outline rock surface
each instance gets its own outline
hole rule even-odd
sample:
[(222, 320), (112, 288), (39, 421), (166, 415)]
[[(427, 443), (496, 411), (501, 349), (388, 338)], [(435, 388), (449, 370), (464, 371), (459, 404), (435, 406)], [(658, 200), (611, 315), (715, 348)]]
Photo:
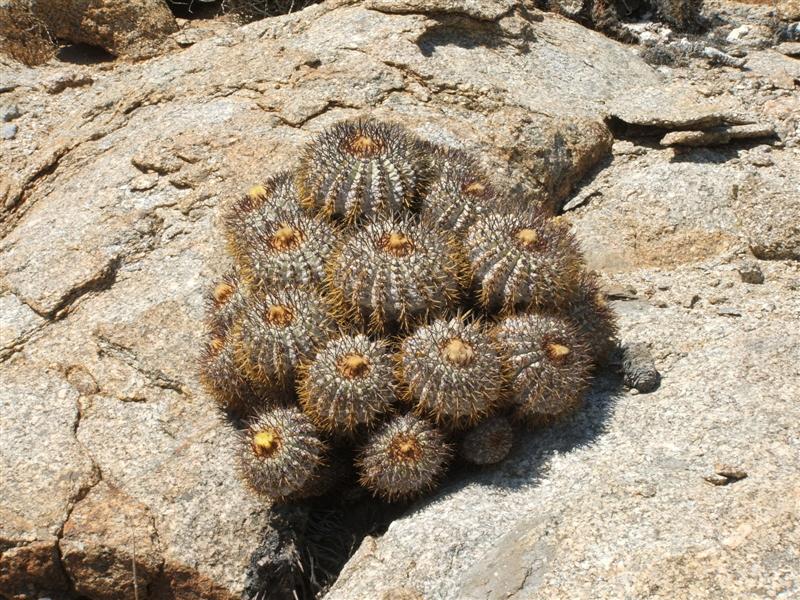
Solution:
[[(618, 302), (624, 341), (647, 343), (665, 380), (652, 395), (613, 395), (605, 379), (595, 391), (589, 409), (572, 422), (525, 439), (499, 470), (451, 482), (441, 495), (415, 507), (381, 538), (366, 540), (331, 592), (331, 598), (579, 597), (600, 594), (676, 594), (696, 572), (700, 591), (736, 592), (724, 575), (741, 569), (748, 552), (757, 558), (740, 593), (791, 585), (785, 554), (768, 554), (767, 547), (796, 548), (791, 428), (798, 416), (791, 390), (797, 375), (797, 298), (785, 290), (798, 279), (796, 262), (763, 263), (764, 285), (744, 285), (736, 270), (757, 231), (746, 226), (735, 188), (755, 171), (771, 183), (778, 172), (792, 183), (797, 170), (795, 98), (775, 94), (757, 104), (727, 91), (711, 94), (679, 73), (658, 72), (630, 49), (557, 16), (543, 14), (512, 1), (457, 3), (446, 0), (352, 2), (339, 0), (240, 28), (223, 23), (184, 50), (135, 64), (67, 65), (55, 61), (30, 70), (0, 59), (2, 104), (19, 106), (17, 137), (3, 142), (0, 184), (0, 597), (132, 597), (134, 563), (139, 598), (236, 598), (244, 586), (246, 568), (268, 525), (269, 509), (242, 487), (231, 468), (230, 434), (195, 378), (205, 288), (225, 267), (217, 221), (219, 203), (291, 164), (303, 142), (334, 120), (367, 113), (403, 122), (425, 139), (478, 151), (503, 187), (557, 209), (572, 196), (569, 213), (592, 264), (605, 270), (606, 285), (640, 291)], [(784, 144), (781, 149), (697, 148), (680, 154), (656, 143), (670, 129), (704, 130), (747, 121), (773, 125)], [(778, 82), (785, 56), (765, 49), (747, 75)], [(747, 478), (713, 488), (705, 479), (720, 462), (747, 471)], [(790, 188), (760, 198), (776, 218)], [(663, 569), (675, 586), (655, 590)], [(722, 80), (720, 90), (738, 89)]]
[(177, 31), (177, 24), (164, 0), (16, 0), (29, 3), (32, 14), (44, 23), (52, 37), (76, 43), (81, 43), (99, 47), (116, 56), (122, 56), (133, 59), (142, 59), (161, 53), (171, 42), (168, 36)]

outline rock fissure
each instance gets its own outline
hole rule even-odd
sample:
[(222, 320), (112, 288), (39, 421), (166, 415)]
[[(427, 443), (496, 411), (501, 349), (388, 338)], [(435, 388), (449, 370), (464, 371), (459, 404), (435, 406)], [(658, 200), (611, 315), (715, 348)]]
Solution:
[(101, 354), (105, 354), (116, 358), (143, 375), (152, 386), (163, 389), (175, 391), (186, 397), (189, 393), (185, 385), (180, 381), (168, 376), (162, 371), (155, 369), (149, 369), (142, 366), (136, 354), (132, 349), (119, 344), (100, 334), (95, 333), (95, 338), (97, 341)]
[(94, 277), (70, 290), (59, 302), (53, 309), (44, 312), (33, 306), (30, 307), (43, 317), (50, 321), (60, 320), (67, 316), (81, 298), (88, 294), (97, 294), (108, 290), (114, 285), (121, 262), (121, 257), (116, 257), (111, 259), (107, 265), (98, 273)]

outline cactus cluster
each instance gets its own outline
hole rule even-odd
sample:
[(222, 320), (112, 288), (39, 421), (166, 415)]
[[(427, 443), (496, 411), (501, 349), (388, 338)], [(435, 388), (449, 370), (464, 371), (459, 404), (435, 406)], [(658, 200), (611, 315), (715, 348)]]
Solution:
[(516, 428), (539, 426), (569, 414), (579, 407), (595, 367), (606, 361), (614, 346), (616, 323), (567, 226), (520, 201), (499, 193), (476, 159), (458, 150), (432, 147), (398, 125), (369, 120), (350, 120), (322, 132), (306, 149), (295, 172), (277, 174), (227, 206), (221, 221), (235, 268), (212, 286), (208, 299), (206, 346), (201, 359), (201, 380), (233, 423), (238, 423), (238, 471), (255, 491), (276, 502), (290, 502), (322, 494), (338, 485), (357, 484), (388, 501), (409, 500), (434, 488), (455, 461), (482, 466), (501, 462), (512, 448)]

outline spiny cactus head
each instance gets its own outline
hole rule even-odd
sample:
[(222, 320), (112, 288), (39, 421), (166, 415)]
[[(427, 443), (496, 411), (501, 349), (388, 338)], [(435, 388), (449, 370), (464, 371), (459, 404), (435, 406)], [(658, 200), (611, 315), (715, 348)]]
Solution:
[(451, 456), (451, 451), (442, 434), (430, 423), (411, 415), (393, 417), (381, 430), (372, 434), (357, 461), (361, 484), (377, 495), (391, 501), (410, 499), (431, 489), (442, 475)]
[(596, 276), (590, 273), (584, 273), (580, 277), (576, 291), (569, 303), (565, 313), (576, 326), (588, 343), (594, 362), (598, 367), (608, 363), (617, 346), (618, 329), (614, 313), (601, 290)]
[(284, 172), (267, 179), (264, 183), (251, 187), (247, 194), (229, 205), (223, 213), (223, 228), (230, 252), (236, 257), (246, 254), (258, 238), (264, 238), (263, 228), (264, 222), (279, 220), (288, 216), (302, 214), (302, 210), (292, 174)]
[(592, 363), (590, 348), (576, 327), (568, 319), (540, 314), (528, 314), (505, 318), (495, 329), (494, 334), (507, 364), (510, 392), (510, 401), (516, 412), (516, 416), (532, 425), (546, 422), (569, 414), (579, 406), (590, 379)]
[(499, 201), (496, 191), (476, 160), (461, 151), (453, 150), (434, 152), (434, 175), (427, 194), (422, 202), (421, 214), (424, 219), (444, 230), (463, 234), (478, 216), (485, 214), (496, 207)]
[(237, 359), (251, 379), (269, 386), (291, 386), (301, 361), (311, 357), (316, 350), (327, 342), (335, 331), (334, 325), (328, 314), (328, 309), (322, 297), (312, 289), (298, 288), (268, 294), (251, 296), (245, 304), (233, 332), (236, 345)]
[(205, 322), (206, 330), (216, 337), (224, 337), (227, 333), (238, 315), (244, 303), (245, 291), (239, 275), (236, 271), (230, 271), (214, 283), (206, 298), (206, 317)]
[(459, 246), (451, 236), (425, 223), (418, 223), (409, 217), (398, 217), (390, 219), (381, 219), (368, 223), (341, 246), (329, 263), (327, 285), (342, 320), (373, 332), (383, 332), (407, 329), (419, 320), (439, 315), (457, 306), (465, 279), (465, 262)]
[(231, 331), (223, 334), (210, 333), (199, 361), (200, 381), (206, 390), (214, 399), (219, 409), (225, 413), (241, 418), (247, 417), (259, 406), (270, 406), (283, 402), (285, 397), (281, 390), (269, 388), (255, 383), (248, 379), (237, 362)]
[(251, 243), (241, 245), (241, 254), (237, 257), (242, 265), (243, 275), (253, 288), (263, 292), (289, 287), (319, 285), (324, 281), (326, 261), (330, 256), (338, 242), (338, 231), (327, 221), (300, 213), (279, 215), (273, 219), (265, 219), (261, 222), (258, 234), (252, 237)]
[(459, 455), (468, 462), (477, 465), (489, 465), (499, 463), (508, 455), (512, 446), (514, 437), (512, 425), (506, 416), (495, 416), (482, 421), (472, 429), (465, 433), (459, 445)]
[(572, 234), (564, 227), (552, 222), (536, 210), (518, 211), (510, 210), (506, 213), (496, 212), (480, 218), (468, 230), (465, 241), (469, 261), (473, 272), (481, 306), (489, 312), (509, 313), (537, 307), (558, 306), (572, 295), (583, 264), (581, 254)]
[(246, 407), (250, 402), (251, 391), (245, 377), (240, 373), (230, 344), (226, 344), (226, 337), (215, 337), (208, 339), (199, 360), (200, 366), (200, 380), (207, 392), (212, 396), (219, 407), (223, 410), (237, 411)]
[(256, 492), (274, 501), (301, 498), (313, 494), (315, 481), (323, 464), (326, 445), (307, 417), (295, 407), (274, 408), (261, 412), (240, 435), (238, 456), (240, 473), (245, 481)]
[(436, 424), (447, 429), (459, 428), (471, 425), (491, 412), (499, 399), (503, 383), (502, 362), (490, 338), (483, 330), (481, 323), (468, 321), (465, 317), (459, 316), (448, 321), (440, 319), (419, 328), (402, 342), (398, 363), (398, 377), (403, 384), (404, 392), (418, 414), (430, 417)]
[(349, 223), (365, 218), (385, 217), (408, 209), (419, 194), (427, 174), (427, 162), (419, 142), (399, 126), (368, 120), (354, 120), (335, 125), (318, 136), (308, 149), (299, 169), (297, 181), (303, 203), (308, 207), (331, 217), (343, 219)]
[(374, 424), (388, 411), (395, 397), (394, 384), (392, 378), (393, 365), (388, 343), (383, 340), (373, 341), (363, 335), (343, 335), (337, 339), (331, 341), (317, 353), (313, 360), (302, 369), (300, 380), (300, 400), (306, 412), (322, 430), (334, 434), (349, 435)]

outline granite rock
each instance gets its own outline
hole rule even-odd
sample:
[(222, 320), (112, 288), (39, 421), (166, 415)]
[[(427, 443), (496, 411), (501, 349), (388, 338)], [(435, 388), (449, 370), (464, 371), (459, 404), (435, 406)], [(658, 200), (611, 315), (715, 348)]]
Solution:
[[(652, 280), (675, 281), (675, 294), (712, 294), (693, 270), (699, 260), (724, 271), (722, 258), (741, 249), (742, 234), (728, 192), (743, 176), (734, 165), (672, 161), (672, 150), (648, 148), (640, 153), (612, 154), (612, 126), (701, 129), (738, 121), (727, 99), (720, 103), (647, 66), (630, 49), (560, 17), (540, 13), (520, 2), (460, 3), (444, 0), (360, 3), (338, 0), (239, 28), (223, 26), (189, 47), (144, 61), (88, 65), (49, 64), (30, 69), (0, 60), (3, 102), (20, 106), (26, 135), (4, 142), (0, 182), (0, 594), (18, 600), (36, 595), (108, 597), (112, 588), (130, 590), (130, 565), (137, 564), (141, 598), (236, 598), (245, 587), (245, 571), (268, 526), (270, 508), (245, 489), (232, 470), (231, 433), (195, 377), (205, 288), (226, 267), (218, 225), (220, 203), (292, 164), (304, 142), (335, 120), (366, 114), (401, 122), (427, 140), (477, 152), (505, 191), (529, 197), (556, 212), (576, 190), (607, 183), (570, 215), (591, 258), (623, 246), (628, 254), (611, 270), (617, 287), (648, 290)], [(726, 319), (699, 302), (688, 316), (667, 296), (663, 310), (649, 304), (647, 293), (621, 302), (625, 340), (650, 344), (665, 383), (641, 404), (628, 394), (618, 399), (601, 383), (590, 406), (575, 422), (525, 439), (500, 470), (449, 484), (443, 493), (394, 523), (382, 538), (366, 540), (331, 593), (333, 598), (452, 598), (500, 568), (490, 560), (504, 534), (532, 519), (531, 507), (541, 507), (542, 522), (571, 523), (529, 560), (555, 568), (548, 548), (560, 548), (558, 568), (576, 574), (569, 589), (578, 590), (626, 545), (635, 549), (655, 515), (686, 508), (690, 522), (713, 521), (682, 541), (679, 529), (667, 530), (659, 558), (685, 553), (722, 530), (724, 500), (707, 494), (745, 488), (755, 500), (779, 473), (792, 406), (779, 392), (789, 393), (792, 356), (791, 337), (772, 338), (796, 306), (782, 301), (769, 313), (759, 307), (783, 289), (789, 267), (776, 263), (747, 297), (736, 286), (725, 294), (743, 312), (740, 319)], [(607, 553), (575, 569), (580, 550), (565, 540), (587, 514), (598, 514), (597, 493), (619, 500), (607, 530), (591, 530)], [(748, 478), (716, 489), (701, 480), (712, 464), (743, 462)], [(748, 394), (731, 382), (758, 350)], [(641, 498), (659, 498), (650, 505), (630, 505), (626, 489), (641, 490)], [(644, 525), (613, 542), (641, 513)], [(650, 554), (630, 559), (640, 572)], [(756, 411), (770, 397), (770, 418)], [(53, 89), (44, 82), (83, 82)], [(703, 385), (711, 377), (717, 387), (712, 395)], [(790, 164), (775, 155), (775, 170)], [(746, 446), (756, 433), (763, 445)]]

